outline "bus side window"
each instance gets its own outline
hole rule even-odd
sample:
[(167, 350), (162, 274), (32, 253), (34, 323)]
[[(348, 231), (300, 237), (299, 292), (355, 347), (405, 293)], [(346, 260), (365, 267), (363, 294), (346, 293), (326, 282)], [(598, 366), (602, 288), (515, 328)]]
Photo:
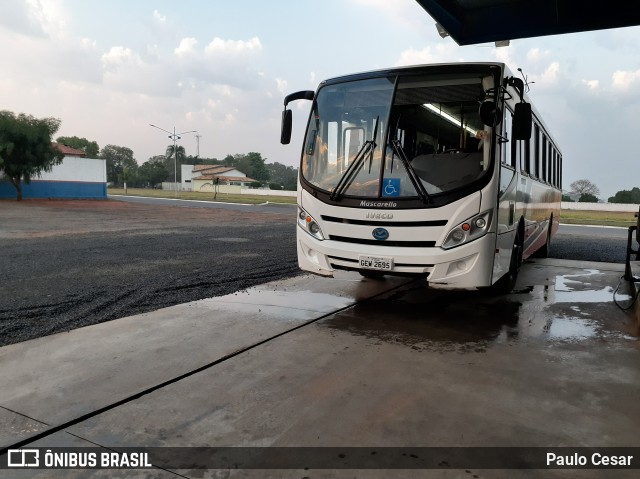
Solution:
[(533, 174), (536, 178), (540, 178), (539, 160), (540, 154), (540, 131), (539, 127), (536, 123), (534, 126), (534, 146), (533, 169)]
[(558, 158), (558, 188), (562, 189), (562, 157), (559, 153)]
[(553, 146), (550, 140), (548, 143), (547, 170), (547, 174), (546, 179), (548, 183), (552, 183), (551, 171), (552, 169), (551, 165), (552, 163), (552, 154)]
[(542, 138), (542, 146), (541, 169), (540, 179), (542, 181), (546, 181), (547, 179), (547, 139), (545, 135), (543, 133)]
[(522, 171), (528, 175), (532, 175), (531, 166), (531, 160), (530, 162), (531, 154), (530, 150), (531, 148), (530, 142), (531, 143), (530, 139), (524, 140), (520, 143), (523, 143), (523, 162), (521, 166)]

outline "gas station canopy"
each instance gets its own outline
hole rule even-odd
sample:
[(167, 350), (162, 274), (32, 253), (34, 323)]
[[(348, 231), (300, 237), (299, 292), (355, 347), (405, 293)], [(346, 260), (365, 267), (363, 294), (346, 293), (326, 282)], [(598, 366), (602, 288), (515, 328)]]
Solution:
[(439, 24), (438, 29), (442, 36), (450, 35), (459, 45), (463, 45), (510, 40), (515, 39), (640, 25), (640, 2), (636, 0), (609, 0), (605, 1), (585, 0), (581, 1), (573, 0), (416, 0)]

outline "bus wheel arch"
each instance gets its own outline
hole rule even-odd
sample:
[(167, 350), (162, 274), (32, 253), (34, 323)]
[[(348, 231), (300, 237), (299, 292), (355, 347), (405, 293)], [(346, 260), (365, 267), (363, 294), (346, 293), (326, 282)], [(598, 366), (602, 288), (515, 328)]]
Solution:
[(551, 247), (551, 235), (553, 227), (553, 213), (552, 213), (549, 220), (546, 235), (546, 240), (544, 245), (540, 249), (535, 252), (535, 257), (540, 258), (548, 258), (550, 253)]
[(516, 283), (520, 267), (523, 261), (524, 218), (521, 218), (515, 231), (516, 231), (513, 244), (508, 272), (503, 276), (492, 286), (492, 290), (497, 294), (508, 294), (512, 290)]

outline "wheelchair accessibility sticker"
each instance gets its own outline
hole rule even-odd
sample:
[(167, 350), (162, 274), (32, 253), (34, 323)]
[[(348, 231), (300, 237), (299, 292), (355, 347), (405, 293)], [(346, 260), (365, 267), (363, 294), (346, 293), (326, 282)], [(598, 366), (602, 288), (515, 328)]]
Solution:
[(400, 178), (385, 178), (383, 181), (382, 195), (386, 197), (395, 197), (400, 196)]

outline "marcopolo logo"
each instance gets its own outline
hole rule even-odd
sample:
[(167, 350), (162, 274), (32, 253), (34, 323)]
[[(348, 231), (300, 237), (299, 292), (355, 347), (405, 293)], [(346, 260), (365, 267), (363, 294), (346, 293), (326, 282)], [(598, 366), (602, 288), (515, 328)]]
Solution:
[(39, 453), (40, 453), (38, 449), (10, 449), (8, 452), (8, 467), (19, 467), (23, 468), (34, 467), (39, 467), (40, 464), (39, 459)]
[(389, 231), (384, 228), (376, 228), (372, 231), (372, 235), (376, 240), (383, 241), (389, 238)]

